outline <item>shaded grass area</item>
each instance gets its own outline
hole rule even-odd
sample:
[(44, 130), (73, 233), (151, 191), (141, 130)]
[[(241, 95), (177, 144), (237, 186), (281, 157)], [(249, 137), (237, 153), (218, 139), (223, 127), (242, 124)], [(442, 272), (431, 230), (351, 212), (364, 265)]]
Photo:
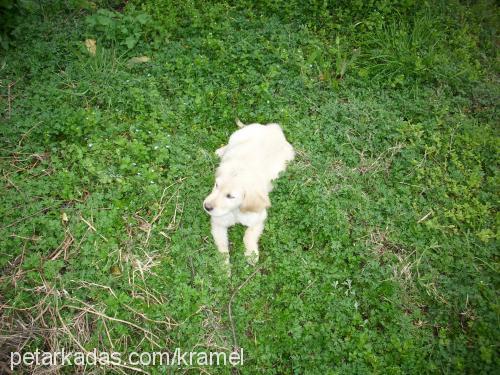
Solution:
[[(294, 7), (277, 14), (263, 4), (247, 10), (244, 3), (178, 5), (151, 1), (144, 5), (108, 3), (108, 10), (53, 7), (32, 10), (31, 17), (17, 27), (15, 47), (8, 50), (2, 69), (2, 137), (1, 142), (2, 190), (0, 251), (2, 320), (2, 361), (14, 348), (52, 350), (148, 351), (182, 349), (188, 351), (245, 349), (245, 365), (234, 370), (243, 373), (492, 373), (498, 366), (498, 307), (497, 192), (498, 182), (497, 77), (490, 44), (492, 18), (485, 17), (483, 9), (497, 9), (485, 2), (470, 8), (454, 3), (440, 3), (441, 18), (422, 5), (423, 11), (386, 21), (366, 12), (361, 30), (353, 29), (355, 8), (344, 5), (337, 18), (324, 7), (320, 25), (294, 22)], [(228, 281), (210, 237), (209, 222), (200, 205), (211, 188), (217, 160), (213, 153), (235, 129), (235, 116), (246, 122), (280, 122), (298, 157), (276, 183), (262, 244), (259, 272), (244, 263), (240, 227), (231, 230), (233, 276)], [(108, 363), (85, 371), (98, 373), (131, 371)], [(231, 373), (231, 368), (181, 368), (185, 372)], [(97, 39), (97, 55), (91, 56), (82, 43), (87, 38)], [(151, 373), (168, 373), (171, 369), (154, 365), (143, 369)], [(76, 366), (54, 370), (64, 374), (84, 369)], [(134, 56), (149, 56), (147, 63), (130, 63)], [(448, 30), (459, 30), (455, 38), (448, 38)], [(232, 322), (227, 311), (232, 295)]]

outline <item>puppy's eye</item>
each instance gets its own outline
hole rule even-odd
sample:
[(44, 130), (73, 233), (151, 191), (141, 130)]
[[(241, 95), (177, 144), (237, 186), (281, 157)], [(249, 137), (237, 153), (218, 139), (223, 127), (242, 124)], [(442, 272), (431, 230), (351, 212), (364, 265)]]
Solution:
[(235, 197), (230, 194), (226, 194), (226, 198), (231, 199), (232, 199), (234, 198)]

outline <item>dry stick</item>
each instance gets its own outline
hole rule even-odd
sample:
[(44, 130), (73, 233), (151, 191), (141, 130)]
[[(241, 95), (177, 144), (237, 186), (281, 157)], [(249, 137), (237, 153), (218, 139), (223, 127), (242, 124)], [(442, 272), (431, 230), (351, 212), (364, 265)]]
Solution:
[(114, 350), (115, 348), (112, 340), (107, 326), (106, 321), (107, 320), (103, 319), (102, 320), (105, 330), (108, 340), (109, 341), (112, 348)]
[(395, 153), (394, 149), (395, 150), (399, 151), (403, 146), (402, 144), (397, 143), (397, 144), (391, 147), (390, 147), (379, 155), (375, 161), (368, 167), (369, 169), (375, 166), (376, 163), (383, 157), (391, 151), (393, 151), (391, 157), (393, 157)]
[(123, 305), (123, 306), (131, 311), (136, 314), (142, 317), (145, 320), (154, 323), (167, 325), (170, 329), (172, 325), (177, 325), (179, 324), (175, 323), (170, 322), (170, 319), (171, 318), (167, 317), (169, 321), (162, 321), (149, 318), (142, 313), (138, 311), (127, 305)]
[(114, 296), (112, 297), (118, 298), (111, 287), (95, 283), (86, 281), (84, 280), (69, 280), (72, 282), (79, 283), (83, 285), (83, 287), (94, 286), (102, 288), (107, 290)]
[(207, 307), (206, 305), (205, 305), (201, 305), (197, 310), (197, 311), (191, 314), (178, 325), (182, 325), (184, 324), (192, 317), (198, 314), (202, 311), (208, 308)]
[(189, 263), (189, 264), (191, 272), (191, 283), (194, 283), (194, 281), (196, 274), (193, 263), (192, 257), (190, 256), (188, 257)]
[[(175, 225), (173, 226), (175, 227), (176, 220), (177, 216), (178, 205), (179, 195), (179, 190), (177, 190), (176, 200), (175, 205), (174, 214), (171, 220), (171, 224)], [(169, 225), (170, 227), (170, 224)]]
[[(151, 332), (131, 322), (117, 318), (111, 317), (94, 309), (93, 307), (80, 300), (73, 298), (74, 300), (78, 301), (86, 306), (86, 308), (71, 305), (67, 305), (68, 308), (73, 308), (81, 311), (85, 311), (106, 319), (129, 325), (141, 331), (146, 334), (145, 337), (153, 344), (161, 348), (161, 346), (151, 338), (152, 337), (159, 338), (158, 336)], [(148, 333), (151, 336), (147, 337)]]
[[(56, 308), (56, 312), (58, 317), (60, 321), (63, 326), (63, 328), (70, 337), (80, 349), (83, 353), (90, 354), (74, 336), (64, 322), (59, 312), (59, 308)], [(130, 366), (115, 362), (106, 361), (99, 359), (98, 361), (100, 365), (122, 367), (127, 369), (136, 371), (145, 374), (150, 374), (139, 368)]]
[(18, 147), (21, 147), (22, 143), (26, 137), (30, 134), (33, 129), (42, 123), (42, 121), (40, 121), (33, 126), (26, 132), (22, 135), (19, 142), (18, 143)]
[(257, 272), (261, 270), (265, 263), (263, 263), (238, 287), (236, 289), (233, 293), (230, 299), (228, 306), (228, 312), (232, 331), (233, 339), (233, 350), (237, 350), (238, 348), (237, 338), (236, 337), (235, 326), (232, 313), (232, 303), (237, 293), (254, 277)]
[[(146, 295), (152, 297), (159, 305), (166, 303), (162, 300), (160, 301), (155, 295), (151, 293), (146, 289), (142, 287), (141, 286), (136, 284), (134, 286), (143, 291)], [(159, 296), (160, 299), (163, 299), (161, 298), (163, 297)]]
[[(179, 194), (177, 194), (176, 203), (176, 205), (173, 219), (173, 223), (175, 223), (175, 229), (179, 228), (184, 210), (184, 204), (182, 204), (179, 209), (179, 205), (178, 203), (179, 199)], [(180, 213), (178, 221), (176, 223), (176, 219), (177, 211), (181, 212)]]
[(41, 213), (59, 205), (59, 203), (48, 207), (43, 208), (30, 215), (27, 216), (19, 219), (7, 225), (0, 228), (0, 230), (3, 230), (8, 228), (21, 222), (37, 215), (40, 213)]
[(13, 81), (15, 82), (10, 82), (7, 87), (8, 87), (8, 117), (10, 120), (11, 114), (11, 104), (12, 100), (11, 89), (17, 82)]
[[(168, 200), (163, 205), (163, 200), (165, 196), (166, 191), (171, 187), (176, 184), (180, 184), (180, 183), (187, 178), (182, 178), (166, 187), (163, 191), (159, 202), (160, 210), (153, 218), (150, 223), (136, 213), (134, 217), (139, 218), (143, 223), (147, 224), (147, 231), (145, 230), (147, 235), (146, 237), (145, 244), (148, 245), (153, 225), (161, 216), (166, 206), (173, 198), (176, 194), (176, 192), (178, 197), (179, 187), (174, 194), (172, 194)], [(175, 211), (174, 214), (175, 217)]]
[(95, 227), (88, 221), (85, 219), (84, 219), (82, 215), (80, 215), (80, 219), (92, 230), (97, 234), (107, 243), (108, 241), (106, 237), (105, 237), (97, 231)]
[(433, 212), (432, 210), (430, 211), (416, 222), (419, 224), (427, 219)]
[[(50, 307), (50, 304), (46, 304), (46, 305), (39, 313), (35, 318), (32, 318), (32, 324), (33, 324), (43, 317), (44, 315)], [(42, 301), (42, 306), (44, 302), (45, 304), (45, 300), (48, 298), (48, 294), (47, 294)], [(36, 304), (39, 305), (41, 304)]]
[(71, 308), (91, 313), (103, 318), (109, 319), (109, 320), (118, 322), (126, 324), (131, 326), (142, 331), (147, 334), (148, 334), (152, 335), (150, 336), (159, 337), (147, 330), (131, 322), (117, 318), (111, 317), (96, 310), (86, 304), (87, 308), (84, 308), (76, 306), (71, 305), (67, 305), (68, 308)]
[[(167, 204), (172, 200), (175, 195), (177, 195), (176, 206), (177, 209), (177, 204), (179, 193), (179, 186), (177, 189), (175, 193), (162, 205), (164, 197), (166, 192), (169, 188), (177, 183), (178, 184), (179, 184), (187, 178), (182, 178), (171, 184), (164, 189), (161, 197), (159, 202), (160, 208), (159, 212), (155, 215), (150, 223), (146, 221), (143, 219), (148, 225), (149, 226), (145, 243), (147, 245), (149, 241), (152, 229), (153, 224), (160, 218)], [(177, 210), (175, 210), (174, 213), (174, 218), (175, 220), (175, 215)]]
[(11, 181), (5, 171), (3, 171), (3, 175), (4, 177), (11, 186), (15, 188), (15, 189), (19, 194), (24, 195), (22, 191)]
[[(0, 280), (4, 280), (2, 279), (12, 276), (12, 281), (15, 287), (16, 285), (15, 279), (17, 275), (23, 274), (21, 273), (23, 272), (19, 270), (18, 266), (23, 262), (26, 250), (27, 242), (28, 244), (28, 239), (25, 239), (23, 245), (21, 254), (16, 257), (12, 262), (8, 262), (6, 266), (5, 266), (0, 270), (3, 275), (4, 276), (0, 276)], [(12, 272), (15, 274), (11, 275), (11, 273)]]
[[(67, 230), (66, 228), (65, 237), (63, 241), (53, 252), (53, 253), (48, 256), (48, 259), (53, 260), (57, 259), (62, 252), (64, 251), (65, 255), (64, 254), (64, 259), (66, 259), (66, 253), (69, 247), (73, 244), (74, 240), (74, 238), (68, 228)], [(69, 237), (66, 235), (69, 234)]]
[(39, 241), (41, 239), (34, 235), (30, 237), (21, 236), (14, 233), (13, 233), (9, 235), (9, 237), (16, 238), (20, 238), (20, 239), (34, 242)]
[[(162, 206), (163, 200), (165, 196), (166, 191), (171, 187), (177, 183), (178, 184), (184, 180), (186, 179), (184, 178), (182, 178), (171, 184), (164, 189), (159, 203), (161, 210), (160, 208), (159, 214), (158, 212), (152, 220), (151, 223), (152, 225), (161, 215), (167, 203), (168, 204), (169, 203), (175, 193), (170, 197), (166, 203)], [(177, 191), (178, 193), (178, 188)]]
[(199, 370), (200, 375), (201, 374), (204, 374), (211, 375), (211, 373), (207, 371), (207, 370), (202, 367), (187, 367), (189, 368), (185, 368), (182, 373), (185, 374), (190, 373), (190, 370)]

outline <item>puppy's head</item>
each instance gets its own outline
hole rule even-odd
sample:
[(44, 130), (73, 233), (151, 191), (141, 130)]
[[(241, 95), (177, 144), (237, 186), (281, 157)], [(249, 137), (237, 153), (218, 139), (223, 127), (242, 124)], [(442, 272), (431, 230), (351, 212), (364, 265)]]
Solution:
[(271, 206), (270, 205), (268, 194), (262, 190), (258, 189), (251, 184), (243, 182), (237, 175), (227, 176), (228, 177), (220, 176), (216, 178), (216, 182), (212, 191), (203, 202), (203, 206), (206, 212), (212, 216), (222, 216), (234, 210), (238, 209), (243, 212), (259, 212)]

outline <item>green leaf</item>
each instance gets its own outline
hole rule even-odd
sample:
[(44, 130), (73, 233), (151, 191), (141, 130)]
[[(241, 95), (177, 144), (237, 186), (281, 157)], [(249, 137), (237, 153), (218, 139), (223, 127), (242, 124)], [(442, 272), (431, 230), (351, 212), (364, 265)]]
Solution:
[(133, 37), (135, 36), (130, 35), (125, 39), (125, 43), (128, 49), (130, 49), (134, 48), (137, 42), (137, 38)]

